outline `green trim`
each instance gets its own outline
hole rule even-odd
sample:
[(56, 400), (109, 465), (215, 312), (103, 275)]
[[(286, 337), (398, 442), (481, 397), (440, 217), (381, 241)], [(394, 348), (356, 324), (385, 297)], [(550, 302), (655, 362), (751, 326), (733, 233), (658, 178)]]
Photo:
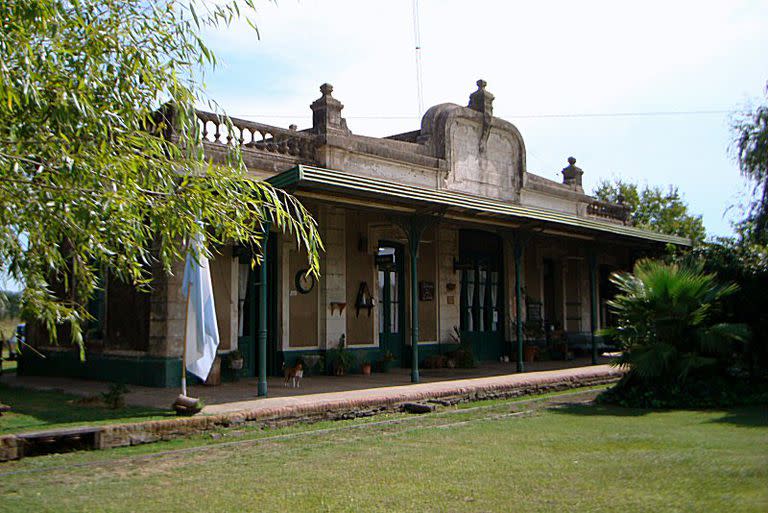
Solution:
[(418, 221), (416, 217), (411, 219), (408, 236), (410, 264), (410, 274), (411, 282), (410, 286), (411, 298), (410, 306), (411, 312), (411, 383), (420, 383), (419, 368), (419, 309), (418, 286), (418, 268), (419, 246), (420, 241), (423, 231), (423, 226)]
[(284, 188), (298, 182), (302, 179), (301, 166), (296, 167), (272, 177), (267, 180), (273, 187), (280, 188)]
[(17, 372), (21, 376), (53, 376), (114, 382), (155, 387), (178, 387), (181, 383), (181, 359), (146, 356), (126, 356), (95, 354), (88, 354), (85, 362), (80, 361), (78, 351), (41, 350), (45, 359), (29, 351), (25, 352), (20, 360)]
[(365, 194), (434, 204), (503, 216), (541, 221), (630, 237), (683, 246), (691, 246), (691, 241), (685, 238), (582, 217), (572, 214), (534, 207), (521, 205), (455, 192), (431, 189), (363, 176), (354, 175), (340, 171), (301, 165), (270, 178), (268, 182), (277, 187), (318, 186), (357, 192)]

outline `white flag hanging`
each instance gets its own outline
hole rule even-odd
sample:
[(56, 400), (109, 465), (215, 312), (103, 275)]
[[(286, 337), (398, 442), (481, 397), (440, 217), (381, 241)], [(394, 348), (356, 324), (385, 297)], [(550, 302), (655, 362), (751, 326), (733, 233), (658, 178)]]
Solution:
[(182, 291), (187, 298), (186, 339), (186, 357), (185, 362), (187, 371), (197, 376), (202, 380), (206, 380), (214, 361), (219, 343), (219, 336), (216, 319), (215, 307), (208, 260), (204, 254), (202, 237), (192, 241), (187, 252)]

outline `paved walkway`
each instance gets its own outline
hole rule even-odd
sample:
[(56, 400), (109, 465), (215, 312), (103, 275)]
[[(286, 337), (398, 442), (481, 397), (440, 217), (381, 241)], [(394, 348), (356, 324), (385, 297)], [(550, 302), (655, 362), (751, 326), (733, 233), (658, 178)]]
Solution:
[[(272, 377), (268, 379), (269, 398), (279, 398), (315, 395), (326, 396), (330, 393), (395, 387), (410, 386), (410, 370), (397, 368), (388, 373), (374, 373), (368, 376), (354, 374), (342, 377), (320, 375), (304, 377), (300, 388), (285, 388), (282, 378)], [(528, 373), (516, 374), (514, 363), (486, 363), (475, 369), (420, 369), (422, 384), (499, 376), (529, 376), (542, 371), (557, 371), (569, 368), (582, 367), (589, 368), (591, 361), (587, 358), (568, 361), (535, 362), (527, 364)], [(230, 406), (262, 402), (266, 399), (257, 397), (255, 377), (215, 386), (190, 386), (188, 392), (190, 396), (202, 398), (207, 405), (205, 412), (233, 411), (238, 407)], [(15, 374), (6, 374), (0, 377), (0, 382), (13, 386), (42, 390), (56, 390), (79, 396), (92, 396), (108, 390), (111, 384), (105, 382), (53, 377), (23, 376), (18, 378)], [(158, 388), (129, 385), (125, 401), (129, 405), (168, 409), (180, 391), (174, 388)], [(602, 359), (601, 363), (607, 363), (609, 359)]]
[(529, 393), (532, 387), (571, 383), (575, 386), (604, 378), (610, 379), (621, 375), (621, 371), (608, 364), (592, 366), (471, 378), (372, 388), (257, 399), (209, 405), (203, 410), (203, 414), (222, 414), (238, 412), (272, 412), (280, 410), (294, 412), (310, 409), (324, 408), (330, 410), (362, 408), (445, 397), (499, 393), (518, 389)]

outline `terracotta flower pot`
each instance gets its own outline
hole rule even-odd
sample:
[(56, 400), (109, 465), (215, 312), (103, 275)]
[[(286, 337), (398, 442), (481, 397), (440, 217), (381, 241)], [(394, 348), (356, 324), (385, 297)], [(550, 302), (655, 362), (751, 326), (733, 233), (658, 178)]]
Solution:
[(362, 374), (365, 375), (370, 375), (372, 370), (371, 365), (370, 363), (365, 363), (361, 365)]
[(529, 363), (534, 361), (535, 356), (537, 352), (537, 348), (536, 346), (528, 345), (530, 346), (525, 346), (523, 350), (524, 356), (524, 360)]

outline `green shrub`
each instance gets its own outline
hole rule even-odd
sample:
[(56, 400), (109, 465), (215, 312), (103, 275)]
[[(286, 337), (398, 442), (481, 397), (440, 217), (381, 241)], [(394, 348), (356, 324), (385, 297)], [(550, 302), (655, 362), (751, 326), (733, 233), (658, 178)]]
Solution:
[(121, 383), (113, 383), (109, 388), (107, 392), (101, 394), (101, 397), (106, 406), (111, 409), (119, 409), (125, 406), (125, 395), (129, 390), (125, 384)]
[(720, 388), (708, 386), (701, 389), (700, 384), (716, 378), (724, 387), (735, 361), (734, 356), (749, 338), (749, 328), (744, 324), (721, 322), (717, 319), (721, 300), (737, 291), (736, 284), (720, 284), (714, 274), (704, 272), (701, 265), (683, 265), (642, 259), (636, 265), (633, 273), (617, 273), (610, 278), (620, 292), (608, 303), (617, 319), (616, 327), (601, 332), (616, 338), (621, 346), (622, 354), (615, 364), (628, 367), (628, 374), (619, 385), (604, 395), (603, 399), (621, 403), (623, 398), (637, 405), (660, 406), (690, 394), (692, 402), (702, 402), (706, 397), (719, 394)]

